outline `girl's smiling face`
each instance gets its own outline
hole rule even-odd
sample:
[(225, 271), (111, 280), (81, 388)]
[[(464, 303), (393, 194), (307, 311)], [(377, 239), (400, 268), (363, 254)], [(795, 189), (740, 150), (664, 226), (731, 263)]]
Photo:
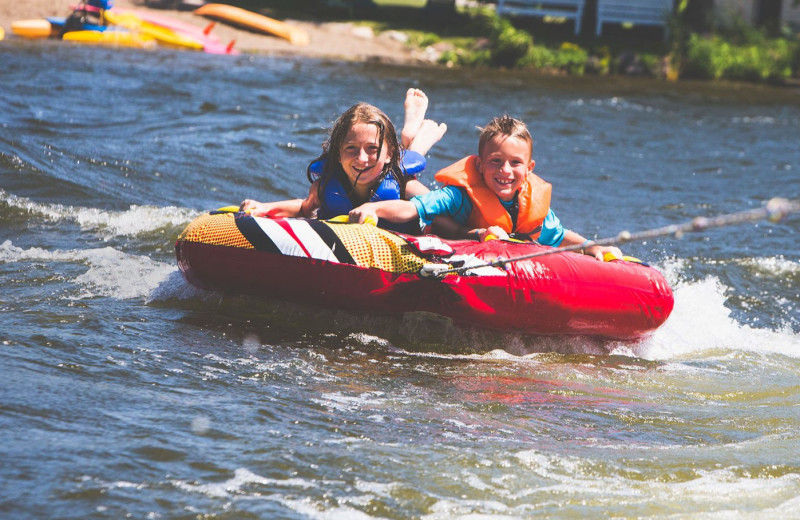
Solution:
[(381, 143), (380, 131), (377, 125), (365, 123), (354, 123), (347, 133), (340, 150), (340, 163), (345, 173), (356, 188), (369, 188), (381, 175), (386, 165), (390, 162), (389, 147), (386, 142)]
[(531, 148), (530, 143), (518, 137), (499, 135), (486, 142), (482, 151), (476, 162), (477, 171), (481, 174), (486, 185), (503, 201), (511, 201), (524, 182), (527, 176), (533, 169), (535, 163), (531, 159)]

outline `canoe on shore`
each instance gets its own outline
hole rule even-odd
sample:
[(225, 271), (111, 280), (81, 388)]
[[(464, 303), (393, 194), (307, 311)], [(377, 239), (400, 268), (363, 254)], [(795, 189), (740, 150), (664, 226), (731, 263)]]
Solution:
[(214, 212), (198, 217), (185, 228), (176, 241), (177, 264), (188, 281), (196, 286), (221, 292), (249, 294), (331, 308), (401, 315), (407, 312), (423, 311), (445, 316), (456, 324), (540, 335), (583, 335), (619, 340), (636, 340), (647, 336), (665, 322), (674, 305), (672, 290), (658, 271), (646, 265), (618, 260), (604, 263), (577, 253), (552, 254), (506, 264), (506, 268), (480, 267), (438, 278), (421, 275), (421, 270), (430, 264), (475, 265), (501, 256), (507, 259), (550, 248), (536, 244), (495, 240), (483, 243), (469, 240), (448, 241), (433, 237), (410, 237), (371, 226), (302, 219), (273, 219), (252, 217), (244, 213)]
[(22, 38), (33, 39), (43, 39), (50, 38), (54, 31), (54, 28), (50, 21), (46, 19), (29, 19), (27, 20), (20, 20), (12, 22), (11, 27), (11, 33)]
[(196, 50), (203, 50), (203, 44), (196, 39), (176, 32), (166, 27), (146, 22), (132, 12), (118, 11), (112, 9), (105, 12), (105, 18), (109, 23), (129, 30), (133, 32), (137, 32), (155, 40), (161, 45), (165, 45), (177, 48)]
[(155, 47), (156, 43), (155, 39), (141, 33), (118, 30), (109, 30), (101, 32), (90, 30), (84, 30), (80, 31), (72, 31), (68, 32), (63, 35), (63, 40), (86, 44), (106, 45), (116, 47), (125, 47), (151, 49)]
[(287, 40), (294, 45), (303, 46), (308, 45), (310, 40), (307, 32), (301, 29), (280, 21), (234, 6), (223, 4), (210, 3), (202, 6), (194, 11), (195, 14), (222, 21), (254, 31), (279, 37)]
[(163, 28), (198, 42), (202, 45), (204, 51), (208, 53), (217, 54), (226, 54), (235, 55), (240, 53), (233, 48), (235, 41), (224, 45), (211, 31), (216, 22), (211, 22), (204, 28), (198, 27), (174, 18), (141, 10), (127, 10), (114, 8), (114, 12), (134, 20), (138, 18), (140, 27), (143, 22), (151, 26)]

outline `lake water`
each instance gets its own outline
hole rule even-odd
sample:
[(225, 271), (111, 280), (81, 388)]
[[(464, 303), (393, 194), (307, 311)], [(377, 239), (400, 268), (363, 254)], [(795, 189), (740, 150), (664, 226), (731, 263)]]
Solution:
[(260, 299), (202, 292), (185, 283), (175, 264), (173, 243), (184, 225), (202, 212), (252, 197), (263, 200), (304, 196), (306, 164), (317, 155), (332, 120), (355, 101), (372, 101), (402, 126), (402, 99), (408, 86), (422, 87), (432, 100), (428, 116), (449, 123), (449, 133), (430, 153), (426, 184), (435, 170), (476, 149), (477, 127), (504, 111), (527, 121), (535, 138), (536, 172), (554, 184), (554, 208), (565, 225), (589, 237), (603, 237), (759, 207), (774, 196), (797, 198), (800, 193), (800, 92), (755, 86), (669, 85), (640, 80), (540, 78), (501, 71), (452, 71), (251, 56), (232, 57), (169, 51), (146, 52), (7, 41), (0, 43), (0, 354), (0, 517), (9, 519), (164, 518), (409, 519), (498, 518), (800, 518), (800, 215), (625, 245), (625, 252), (649, 262), (666, 275), (677, 296), (674, 314), (650, 339), (634, 344), (605, 344), (582, 338), (535, 338), (467, 330), (443, 337), (433, 324), (393, 317), (358, 316)]

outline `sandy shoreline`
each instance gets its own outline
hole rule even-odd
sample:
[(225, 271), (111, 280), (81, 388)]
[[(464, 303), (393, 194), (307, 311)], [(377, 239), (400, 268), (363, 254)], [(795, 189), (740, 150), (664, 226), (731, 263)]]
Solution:
[[(293, 20), (283, 20), (291, 25), (301, 28), (309, 34), (310, 43), (306, 46), (297, 46), (279, 38), (242, 30), (220, 23), (215, 24), (213, 33), (225, 43), (235, 40), (235, 48), (241, 52), (290, 56), (290, 55), (360, 61), (375, 61), (391, 63), (421, 64), (430, 62), (421, 51), (409, 47), (392, 33), (375, 36), (366, 28), (358, 28), (348, 23), (313, 22)], [(0, 25), (5, 29), (7, 41), (16, 38), (11, 32), (11, 22), (18, 20), (68, 16), (71, 6), (77, 2), (66, 0), (27, 0), (23, 2), (0, 0)], [(188, 11), (151, 9), (144, 6), (144, 0), (115, 0), (114, 7), (151, 11), (190, 23), (202, 29), (212, 21)]]

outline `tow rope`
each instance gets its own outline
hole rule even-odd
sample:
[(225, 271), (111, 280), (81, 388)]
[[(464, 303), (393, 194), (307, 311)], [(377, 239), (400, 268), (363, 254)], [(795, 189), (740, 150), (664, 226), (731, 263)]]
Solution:
[(688, 222), (660, 227), (633, 233), (623, 230), (614, 237), (595, 240), (591, 240), (584, 244), (555, 248), (545, 251), (527, 254), (507, 259), (499, 257), (491, 261), (459, 267), (445, 267), (441, 264), (429, 264), (422, 268), (421, 275), (429, 277), (441, 278), (449, 274), (461, 274), (474, 269), (485, 267), (497, 267), (504, 268), (510, 263), (542, 256), (580, 250), (595, 245), (618, 245), (633, 241), (672, 235), (676, 238), (681, 238), (685, 233), (698, 232), (713, 228), (766, 219), (776, 223), (791, 213), (800, 212), (800, 199), (791, 200), (776, 197), (769, 200), (764, 207), (756, 209), (710, 217), (696, 217)]

